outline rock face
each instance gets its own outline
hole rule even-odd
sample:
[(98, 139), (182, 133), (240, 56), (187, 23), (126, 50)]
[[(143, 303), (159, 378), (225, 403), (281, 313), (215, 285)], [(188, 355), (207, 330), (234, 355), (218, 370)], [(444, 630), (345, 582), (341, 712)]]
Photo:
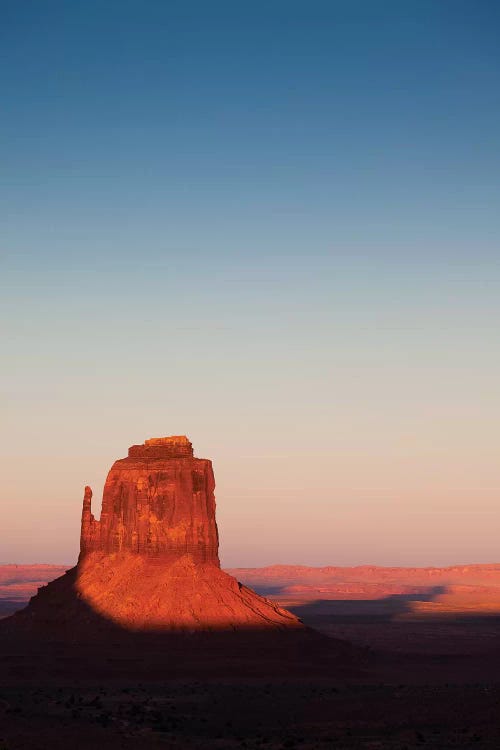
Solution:
[(91, 513), (92, 490), (86, 486), (83, 505), (80, 561), (89, 553), (99, 551), (109, 553), (130, 552), (151, 557), (175, 558), (188, 552), (196, 562), (212, 562), (218, 565), (218, 536), (215, 518), (214, 478), (211, 461), (194, 457), (192, 446), (185, 436), (147, 439), (144, 444), (130, 447), (127, 458), (116, 461), (109, 472), (104, 489), (100, 522)]
[(257, 594), (220, 569), (218, 554), (218, 535), (215, 517), (214, 478), (211, 461), (194, 457), (191, 444), (184, 435), (146, 440), (144, 444), (132, 446), (127, 457), (116, 461), (109, 472), (104, 488), (100, 520), (94, 517), (91, 510), (92, 490), (86, 486), (83, 501), (80, 556), (76, 568), (42, 588), (26, 608), (10, 618), (17, 630), (42, 628), (49, 633), (64, 631), (71, 636), (88, 637), (109, 625), (128, 631), (149, 631), (160, 632), (306, 630), (296, 616)]

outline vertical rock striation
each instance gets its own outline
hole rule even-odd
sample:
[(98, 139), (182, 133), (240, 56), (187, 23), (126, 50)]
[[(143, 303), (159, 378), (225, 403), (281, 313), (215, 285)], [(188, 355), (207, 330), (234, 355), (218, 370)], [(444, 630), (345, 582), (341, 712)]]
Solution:
[(96, 520), (91, 512), (92, 493), (89, 487), (85, 488), (82, 517), (80, 561), (89, 553), (99, 551), (109, 553), (130, 552), (148, 556), (174, 559), (188, 552), (196, 562), (209, 562), (219, 565), (218, 552), (218, 536), (215, 518), (214, 478), (211, 461), (194, 457), (191, 442), (184, 436), (147, 439), (143, 445), (134, 445), (129, 449), (128, 457), (116, 461), (108, 474), (104, 488), (100, 521)]

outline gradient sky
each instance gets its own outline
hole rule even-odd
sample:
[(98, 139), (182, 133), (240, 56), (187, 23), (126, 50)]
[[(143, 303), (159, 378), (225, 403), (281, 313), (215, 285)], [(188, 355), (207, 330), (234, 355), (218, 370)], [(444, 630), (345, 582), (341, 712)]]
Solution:
[(83, 485), (92, 484), (97, 513), (107, 469), (131, 445), (151, 436), (187, 433), (198, 455), (214, 461), (223, 564), (234, 566), (278, 563), (426, 565), (500, 560), (500, 246), (500, 4), (483, 0), (362, 0), (227, 2), (3, 0), (0, 12), (0, 156), (2, 379), (0, 562), (73, 562), (77, 554)]

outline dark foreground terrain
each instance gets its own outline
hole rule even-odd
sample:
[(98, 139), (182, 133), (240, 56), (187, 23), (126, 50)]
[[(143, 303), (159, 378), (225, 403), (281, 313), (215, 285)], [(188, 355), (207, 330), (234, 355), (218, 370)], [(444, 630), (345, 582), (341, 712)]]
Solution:
[(199, 682), (119, 685), (113, 684), (5, 687), (0, 690), (0, 748), (7, 750), (26, 748), (44, 750), (103, 748), (175, 748), (179, 750), (239, 748), (365, 749), (462, 748), (500, 748), (500, 686), (489, 684), (422, 686), (410, 685), (348, 684), (331, 681), (293, 683), (269, 680), (256, 682)]
[(0, 643), (0, 750), (86, 750), (92, 748), (171, 748), (176, 750), (241, 748), (256, 749), (413, 750), (417, 748), (500, 749), (500, 620), (496, 596), (489, 592), (486, 606), (476, 600), (479, 583), (473, 581), (474, 591), (466, 590), (466, 603), (461, 601), (462, 591), (445, 589), (449, 582), (428, 583), (418, 580), (418, 585), (394, 594), (394, 588), (377, 591), (377, 598), (358, 598), (328, 590), (282, 592), (280, 585), (256, 582), (262, 593), (282, 600), (321, 636), (273, 641), (254, 633), (239, 640), (222, 634), (206, 641), (197, 637), (171, 640), (166, 650), (151, 641), (145, 652), (134, 634), (125, 639), (82, 645), (76, 637), (73, 646), (44, 638), (37, 642), (4, 637)]
[[(336, 636), (349, 636), (362, 647), (371, 641), (375, 648), (354, 650), (351, 657), (325, 663), (318, 653), (317, 671), (309, 658), (301, 662), (295, 648), (266, 661), (265, 652), (248, 648), (239, 656), (233, 651), (225, 658), (220, 640), (216, 649), (196, 647), (191, 654), (181, 652), (151, 668), (152, 680), (132, 653), (100, 652), (99, 661), (111, 668), (96, 672), (90, 653), (62, 651), (52, 644), (39, 644), (14, 653), (3, 645), (0, 664), (0, 750), (86, 750), (92, 748), (171, 748), (176, 750), (242, 748), (253, 749), (369, 749), (466, 748), (495, 750), (500, 747), (500, 623), (496, 618), (489, 620), (401, 622), (345, 615), (336, 622), (334, 616), (315, 613), (310, 620)], [(87, 659), (93, 668), (86, 674)]]

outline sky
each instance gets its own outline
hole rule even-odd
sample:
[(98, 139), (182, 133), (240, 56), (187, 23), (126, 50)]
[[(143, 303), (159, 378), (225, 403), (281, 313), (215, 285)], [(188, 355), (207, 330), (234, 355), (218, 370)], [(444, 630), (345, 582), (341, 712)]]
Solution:
[(429, 565), (500, 561), (500, 355), (498, 326), (500, 311), (500, 5), (486, 0), (332, 0), (232, 2), (3, 0), (0, 12), (0, 310), (1, 316), (0, 561), (71, 563), (77, 558), (83, 486), (92, 485), (97, 515), (107, 470), (131, 445), (153, 436), (188, 434), (197, 455), (214, 460), (222, 561), (227, 566), (360, 564)]

